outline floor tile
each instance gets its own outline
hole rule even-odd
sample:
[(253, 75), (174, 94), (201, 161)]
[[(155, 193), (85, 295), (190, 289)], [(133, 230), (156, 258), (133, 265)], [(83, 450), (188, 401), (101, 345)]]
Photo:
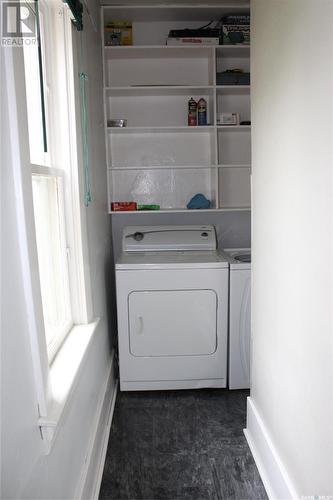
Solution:
[(100, 494), (100, 500), (240, 500), (266, 500), (267, 496), (243, 433), (246, 416), (246, 398), (249, 391), (233, 391), (209, 389), (205, 390), (140, 392), (118, 393), (106, 458)]

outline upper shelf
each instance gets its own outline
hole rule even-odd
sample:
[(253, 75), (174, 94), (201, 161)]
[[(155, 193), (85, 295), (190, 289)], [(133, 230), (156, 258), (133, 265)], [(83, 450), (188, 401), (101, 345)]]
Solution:
[(123, 134), (127, 133), (130, 134), (135, 134), (143, 132), (148, 133), (168, 133), (166, 132), (175, 133), (181, 132), (186, 133), (197, 133), (210, 132), (216, 129), (221, 130), (238, 131), (242, 130), (246, 130), (250, 131), (251, 127), (250, 125), (208, 125), (206, 126), (162, 126), (148, 127), (144, 126), (130, 127), (106, 127), (106, 131), (114, 133)]
[(249, 70), (249, 46), (240, 46), (177, 46), (155, 45), (146, 46), (140, 45), (134, 46), (115, 46), (105, 47), (104, 52), (105, 56), (104, 63), (105, 87), (143, 87), (148, 86), (153, 87), (179, 87), (183, 86), (190, 87), (212, 87), (215, 82), (215, 72), (233, 68), (243, 68), (245, 72)]
[(151, 45), (133, 45), (129, 46), (105, 46), (104, 49), (105, 57), (115, 59), (158, 58), (158, 59), (163, 58), (212, 58), (215, 50), (215, 46), (203, 45), (198, 46), (196, 45), (192, 46), (184, 45), (186, 46)]
[(144, 214), (178, 213), (196, 214), (199, 213), (230, 212), (250, 212), (252, 207), (240, 207), (236, 206), (234, 207), (217, 208), (203, 209), (194, 209), (190, 210), (185, 208), (173, 208), (154, 210), (146, 210), (124, 211), (114, 211), (110, 210), (109, 214), (117, 215), (124, 214), (122, 215)]
[[(144, 51), (145, 55), (148, 56), (150, 51), (160, 51), (164, 56), (168, 56), (169, 51), (174, 54), (172, 56), (183, 55), (185, 50), (187, 57), (196, 57), (203, 55), (211, 54), (213, 50), (216, 50), (218, 55), (227, 55), (234, 56), (241, 55), (245, 56), (250, 54), (250, 45), (243, 44), (235, 45), (207, 45), (203, 44), (181, 45), (145, 45), (135, 44), (137, 45), (119, 46), (103, 46), (106, 54), (112, 53), (113, 57), (116, 52), (120, 58), (125, 56), (130, 57), (130, 53), (133, 57), (137, 57), (139, 51)], [(204, 50), (205, 52), (200, 52), (200, 50)], [(191, 51), (196, 51), (191, 54)]]
[(168, 95), (173, 96), (173, 95), (177, 96), (182, 95), (186, 96), (189, 94), (194, 95), (198, 93), (208, 95), (212, 95), (215, 89), (220, 92), (237, 94), (249, 92), (251, 86), (247, 85), (209, 85), (205, 86), (169, 85), (131, 85), (129, 86), (109, 86), (104, 88), (107, 95), (111, 95), (114, 97), (139, 95), (142, 96), (164, 96)]
[(149, 50), (141, 46), (130, 46), (128, 47), (105, 47), (105, 53), (104, 66), (105, 86), (112, 87), (144, 86), (148, 85), (155, 86), (209, 86), (214, 84), (214, 49), (210, 47), (197, 47), (191, 48), (185, 47), (150, 46)]
[(187, 133), (200, 133), (213, 131), (216, 127), (212, 125), (208, 125), (206, 126), (163, 126), (147, 127), (143, 126), (131, 127), (107, 127), (108, 132), (125, 134), (124, 133), (134, 134), (142, 132), (155, 133), (168, 133), (166, 132), (175, 133), (180, 133), (178, 132)]
[(250, 45), (242, 44), (238, 44), (240, 45), (219, 45), (215, 46), (216, 52), (217, 57), (250, 57)]
[[(115, 0), (112, 5), (103, 5), (102, 10), (102, 16), (104, 27), (113, 20), (127, 20), (132, 26), (133, 49), (141, 47), (146, 49), (150, 47), (164, 51), (177, 50), (179, 47), (165, 46), (166, 41), (171, 30), (188, 29), (199, 29), (205, 26), (215, 27), (224, 16), (232, 14), (245, 15), (250, 15), (250, 0), (222, 0), (205, 3), (201, 0), (190, 0), (180, 3), (170, 0), (163, 0), (163, 4), (150, 0), (145, 0), (141, 5), (133, 0), (129, 1), (124, 5), (120, 5), (119, 0)], [(128, 49), (121, 47), (114, 47), (106, 51), (127, 53)], [(195, 51), (199, 48), (195, 46), (181, 47), (181, 50)], [(215, 46), (206, 46), (205, 47), (213, 51)]]

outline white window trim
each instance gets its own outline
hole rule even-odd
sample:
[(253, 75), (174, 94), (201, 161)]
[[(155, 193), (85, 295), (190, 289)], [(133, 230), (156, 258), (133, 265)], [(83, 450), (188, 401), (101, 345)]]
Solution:
[[(90, 278), (88, 263), (88, 240), (86, 226), (86, 210), (82, 202), (84, 194), (82, 189), (83, 183), (81, 168), (82, 163), (81, 152), (81, 132), (80, 128), (81, 116), (79, 89), (75, 87), (75, 75), (77, 75), (73, 53), (75, 49), (73, 42), (71, 16), (70, 11), (66, 4), (59, 2), (57, 8), (53, 7), (52, 15), (55, 19), (51, 26), (48, 19), (48, 34), (63, 42), (63, 55), (65, 59), (65, 67), (63, 73), (57, 76), (60, 80), (67, 83), (66, 88), (61, 100), (66, 103), (62, 110), (58, 110), (60, 114), (61, 134), (69, 139), (68, 146), (62, 150), (62, 160), (69, 167), (65, 170), (56, 167), (52, 164), (52, 167), (32, 166), (32, 173), (48, 174), (64, 177), (64, 189), (66, 238), (68, 253), (69, 280), (70, 284), (72, 315), (74, 324), (87, 324), (93, 317), (93, 313)], [(49, 141), (51, 147), (51, 158), (53, 164), (55, 158), (59, 162), (52, 149), (57, 141), (53, 133)], [(52, 69), (45, 60), (45, 74), (54, 78)], [(54, 102), (55, 92), (49, 84), (48, 99)], [(47, 51), (52, 41), (46, 38)], [(40, 6), (46, 10), (46, 5), (44, 1)]]
[[(65, 341), (57, 362), (49, 366), (45, 335), (41, 296), (39, 283), (38, 260), (35, 234), (31, 178), (31, 172), (42, 174), (45, 167), (35, 165), (31, 168), (29, 149), (27, 114), (23, 105), (26, 99), (25, 88), (23, 51), (17, 48), (4, 50), (4, 62), (8, 100), (11, 111), (8, 124), (13, 160), (19, 241), (20, 260), (27, 313), (27, 329), (29, 334), (39, 416), (38, 424), (41, 430), (41, 436), (45, 444), (45, 452), (49, 453), (62, 417), (65, 415), (78, 379), (83, 370), (86, 354), (98, 329), (99, 318), (93, 319), (93, 312), (90, 279), (86, 212), (83, 202), (82, 163), (80, 137), (80, 109), (78, 88), (74, 94), (74, 82), (69, 85), (68, 94), (70, 110), (76, 110), (76, 123), (71, 113), (69, 127), (76, 132), (77, 142), (71, 141), (70, 167), (72, 175), (71, 192), (65, 195), (77, 208), (75, 213), (71, 213), (69, 224), (73, 234), (73, 257), (80, 263), (76, 267), (76, 282), (81, 292), (79, 301), (81, 305), (77, 312), (81, 319), (81, 324), (74, 326)], [(59, 375), (65, 367), (69, 368), (71, 364), (74, 368), (70, 382), (64, 391), (61, 400), (55, 400), (50, 385), (59, 383)], [(67, 21), (70, 17), (68, 11), (64, 8), (64, 19), (68, 40), (72, 40), (71, 25)], [(74, 365), (69, 354), (75, 345), (75, 353), (80, 352)], [(48, 172), (56, 175), (60, 173), (58, 169), (46, 167)], [(73, 64), (74, 74), (76, 68)]]
[(67, 336), (70, 332), (74, 325), (72, 311), (70, 283), (70, 279), (69, 275), (70, 269), (67, 243), (65, 210), (64, 201), (64, 183), (65, 173), (63, 170), (44, 166), (31, 165), (31, 174), (35, 176), (48, 177), (46, 178), (57, 179), (58, 190), (58, 194), (61, 198), (58, 207), (60, 211), (61, 227), (61, 232), (60, 236), (61, 240), (63, 266), (66, 267), (67, 271), (64, 277), (65, 279), (64, 293), (66, 294), (66, 304), (70, 304), (67, 319), (59, 330), (52, 342), (47, 344), (48, 357), (50, 366), (53, 361)]
[(59, 429), (69, 409), (72, 398), (75, 393), (75, 389), (82, 373), (83, 373), (87, 354), (97, 331), (100, 319), (98, 318), (87, 325), (78, 325), (74, 326), (70, 333), (66, 338), (62, 347), (50, 368), (49, 377), (52, 390), (52, 400), (46, 416), (41, 416), (38, 421), (42, 437), (45, 443), (45, 450), (46, 454), (50, 453)]
[(39, 283), (38, 262), (36, 242), (34, 232), (34, 220), (30, 165), (30, 161), (27, 114), (24, 110), (18, 110), (18, 105), (22, 106), (26, 101), (23, 51), (16, 49), (4, 50), (5, 73), (8, 103), (11, 110), (8, 126), (10, 139), (10, 146), (13, 162), (13, 172), (16, 206), (21, 271), (27, 313), (27, 328), (29, 335), (39, 414), (46, 415), (51, 397), (48, 375), (49, 370), (41, 297)]
[[(67, 219), (67, 227), (72, 237), (68, 236), (68, 240), (72, 250), (71, 258), (80, 264), (75, 266), (75, 276), (71, 275), (71, 283), (76, 283), (76, 290), (72, 292), (72, 297), (77, 297), (77, 304), (72, 304), (74, 323), (79, 317), (81, 323), (86, 324), (92, 320), (93, 316), (93, 308), (89, 267), (88, 240), (86, 214), (86, 208), (83, 202), (84, 197), (83, 186), (83, 167), (81, 133), (81, 118), (80, 95), (78, 85), (78, 78), (75, 79), (74, 75), (78, 75), (78, 69), (73, 54), (77, 52), (72, 33), (71, 13), (68, 7), (64, 5), (63, 12), (63, 17), (66, 51), (66, 67), (68, 73), (68, 67), (73, 69), (73, 75), (66, 75), (67, 87), (67, 101), (69, 110), (68, 117), (68, 130), (71, 138), (70, 145), (69, 158), (71, 181), (71, 192), (66, 193), (66, 203), (71, 207), (77, 207), (76, 211), (70, 210), (70, 219)], [(73, 266), (69, 272), (73, 272)]]
[[(52, 345), (48, 346), (49, 363), (52, 363), (66, 337), (74, 325), (87, 324), (92, 317), (91, 295), (87, 293), (88, 287), (86, 283), (89, 273), (84, 269), (83, 264), (81, 212), (79, 198), (73, 198), (80, 193), (80, 185), (78, 175), (77, 141), (76, 112), (80, 110), (80, 106), (75, 106), (72, 30), (68, 7), (61, 3), (48, 4), (43, 0), (39, 4), (39, 14), (43, 24), (45, 32), (41, 30), (41, 36), (43, 43), (43, 66), (45, 97), (47, 121), (48, 153), (43, 157), (48, 160), (45, 165), (31, 165), (31, 175), (41, 175), (61, 179), (60, 200), (60, 215), (65, 231), (61, 234), (64, 263), (66, 270), (66, 287), (69, 291), (70, 313), (71, 318), (57, 334)], [(57, 39), (57, 43), (54, 51), (51, 55), (50, 49)], [(55, 69), (52, 61), (62, 61)]]

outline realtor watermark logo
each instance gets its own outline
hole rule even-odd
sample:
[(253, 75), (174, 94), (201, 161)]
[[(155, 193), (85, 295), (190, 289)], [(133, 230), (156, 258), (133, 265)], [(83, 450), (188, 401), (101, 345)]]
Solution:
[(2, 20), (1, 35), (1, 45), (7, 47), (21, 47), (24, 45), (33, 45), (37, 44), (37, 30), (35, 8), (35, 2), (24, 0), (19, 1), (3, 0), (1, 2), (1, 16)]

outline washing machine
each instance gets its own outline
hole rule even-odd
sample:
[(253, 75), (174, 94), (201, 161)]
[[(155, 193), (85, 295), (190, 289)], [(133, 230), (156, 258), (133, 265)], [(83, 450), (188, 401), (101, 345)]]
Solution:
[(226, 258), (217, 252), (215, 228), (209, 225), (196, 226), (130, 226), (123, 228), (122, 253), (116, 264), (116, 283), (120, 376), (120, 389), (124, 391), (138, 390), (187, 389), (211, 387), (226, 387), (227, 371), (228, 297), (228, 281), (229, 265)]
[(228, 370), (228, 385), (229, 389), (244, 389), (250, 387), (251, 329), (251, 253), (250, 249), (225, 249), (225, 253), (229, 261), (229, 321)]

